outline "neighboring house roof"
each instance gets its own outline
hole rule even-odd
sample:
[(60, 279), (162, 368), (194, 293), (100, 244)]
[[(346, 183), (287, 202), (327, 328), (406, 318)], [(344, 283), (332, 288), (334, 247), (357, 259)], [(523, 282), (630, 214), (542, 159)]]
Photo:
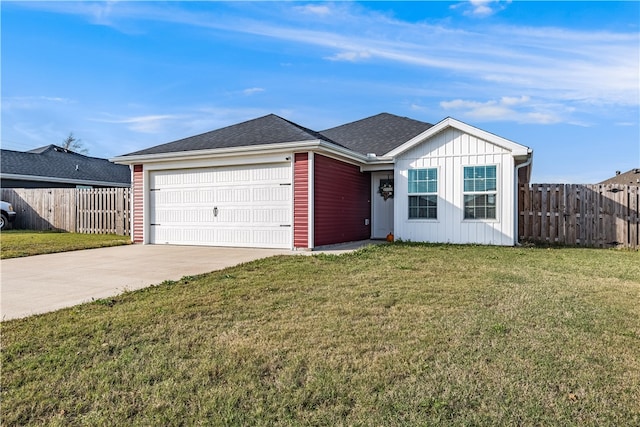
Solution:
[(629, 185), (640, 186), (640, 168), (635, 168), (623, 173), (617, 171), (615, 176), (603, 181), (599, 184), (612, 184)]
[(433, 126), (428, 123), (387, 113), (380, 114), (319, 132), (324, 136), (352, 150), (365, 155), (372, 153), (380, 156), (385, 154), (400, 145), (410, 140)]
[(273, 114), (265, 116), (194, 136), (186, 138), (127, 154), (124, 156), (133, 156), (203, 150), (261, 145), (278, 143), (323, 140), (327, 142), (333, 142), (317, 132), (303, 127)]
[(130, 186), (131, 174), (128, 166), (115, 164), (105, 159), (85, 156), (55, 145), (49, 145), (26, 152), (22, 152), (2, 149), (0, 175), (4, 179), (11, 179), (29, 181), (68, 183), (79, 185), (119, 186)]

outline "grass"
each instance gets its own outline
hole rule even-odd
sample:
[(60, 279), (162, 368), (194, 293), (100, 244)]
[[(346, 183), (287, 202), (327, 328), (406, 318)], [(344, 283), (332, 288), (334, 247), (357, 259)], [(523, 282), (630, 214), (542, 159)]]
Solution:
[(622, 426), (640, 423), (640, 253), (631, 251), (486, 247), (398, 243), (368, 248), (341, 256), (280, 256), (176, 281), (53, 313), (2, 323), (2, 425), (401, 425), (493, 426), (510, 425)]
[(9, 230), (0, 232), (0, 259), (4, 259), (76, 250), (96, 248), (129, 244), (131, 239), (127, 236), (123, 236), (108, 234), (86, 234), (44, 231), (33, 231)]

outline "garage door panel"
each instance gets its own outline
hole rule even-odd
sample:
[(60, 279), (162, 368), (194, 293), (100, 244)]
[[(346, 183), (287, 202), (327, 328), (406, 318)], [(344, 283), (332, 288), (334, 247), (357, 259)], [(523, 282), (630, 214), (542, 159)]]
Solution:
[(163, 210), (159, 212), (156, 216), (155, 220), (156, 220), (155, 224), (179, 224), (185, 222), (185, 216), (184, 211), (175, 209), (169, 210)]
[(174, 171), (162, 171), (150, 172), (150, 225), (150, 242), (154, 243), (291, 248), (292, 201), (291, 186), (291, 167), (288, 162), (278, 165), (266, 165)]
[(278, 247), (290, 247), (290, 229), (275, 229), (273, 230), (265, 230), (255, 231), (253, 234), (253, 239), (259, 244), (266, 244), (270, 243), (274, 245), (280, 245)]
[(212, 203), (216, 200), (216, 192), (212, 189), (203, 189), (199, 190), (199, 199), (200, 203), (206, 204), (208, 205)]
[(257, 209), (253, 211), (253, 222), (262, 224), (267, 225), (279, 226), (283, 225), (288, 224), (290, 214), (290, 210), (286, 209), (268, 208), (269, 207), (262, 209)]
[(175, 204), (182, 203), (182, 192), (174, 190), (165, 190), (161, 191), (151, 191), (151, 199), (154, 206), (160, 206), (170, 204)]
[(253, 189), (253, 200), (260, 202), (269, 202), (290, 201), (290, 193), (291, 189), (287, 186), (281, 186), (275, 187), (259, 187)]

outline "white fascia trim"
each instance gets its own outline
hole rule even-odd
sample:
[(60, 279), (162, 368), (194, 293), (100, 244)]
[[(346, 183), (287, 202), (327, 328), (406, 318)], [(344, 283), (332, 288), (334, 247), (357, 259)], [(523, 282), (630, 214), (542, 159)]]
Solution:
[(3, 179), (11, 179), (25, 181), (50, 182), (80, 185), (91, 185), (109, 187), (124, 187), (122, 188), (130, 187), (130, 184), (126, 184), (119, 182), (112, 182), (88, 180), (81, 180), (64, 178), (17, 174), (2, 173), (0, 176)]
[(154, 154), (125, 156), (121, 156), (110, 159), (113, 163), (126, 164), (153, 163), (166, 162), (180, 160), (195, 160), (213, 157), (222, 157), (244, 155), (252, 155), (270, 153), (301, 151), (307, 151), (315, 149), (320, 149), (360, 163), (365, 163), (367, 158), (346, 148), (335, 145), (322, 140), (311, 140), (309, 141), (304, 141), (281, 143), (212, 149)]
[(369, 159), (366, 164), (365, 164), (360, 167), (361, 172), (369, 172), (384, 171), (393, 170), (395, 166), (395, 159), (388, 157), (378, 157), (374, 160)]
[(384, 155), (390, 157), (395, 157), (423, 142), (427, 139), (447, 128), (452, 127), (469, 134), (473, 135), (509, 150), (513, 157), (528, 156), (531, 150), (527, 147), (496, 135), (459, 121), (450, 117), (447, 117), (421, 134), (415, 137)]

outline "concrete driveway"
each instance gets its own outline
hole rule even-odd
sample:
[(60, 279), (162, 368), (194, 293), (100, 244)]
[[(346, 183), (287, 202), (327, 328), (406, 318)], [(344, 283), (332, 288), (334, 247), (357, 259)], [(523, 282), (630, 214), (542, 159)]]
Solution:
[(123, 292), (138, 289), (167, 280), (177, 280), (185, 276), (209, 272), (246, 262), (279, 254), (291, 254), (295, 252), (284, 250), (158, 245), (129, 245), (11, 259), (0, 261), (0, 319), (8, 320), (51, 311), (101, 298), (113, 296)]
[(154, 245), (131, 245), (69, 252), (3, 260), (0, 261), (0, 320), (8, 320), (43, 313), (79, 304), (160, 283), (166, 280), (177, 280), (185, 276), (207, 273), (246, 262), (276, 255), (306, 255), (322, 253), (339, 254), (352, 251), (371, 244), (379, 244), (384, 242), (367, 240), (324, 247), (312, 252), (268, 249), (232, 248), (193, 246)]

